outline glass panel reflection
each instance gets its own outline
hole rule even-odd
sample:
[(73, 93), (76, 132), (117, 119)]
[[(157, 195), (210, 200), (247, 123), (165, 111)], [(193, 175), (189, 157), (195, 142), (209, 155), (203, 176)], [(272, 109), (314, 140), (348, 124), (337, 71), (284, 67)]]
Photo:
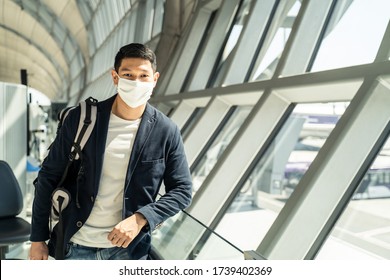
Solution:
[(348, 206), (336, 224), (329, 237), (322, 247), (316, 259), (330, 259), (334, 260), (341, 259), (390, 259), (390, 137), (365, 175), (358, 187)]
[[(348, 105), (348, 103), (329, 103), (325, 104), (298, 104), (283, 127), (253, 170), (216, 228), (216, 232), (234, 244), (242, 250), (255, 250), (276, 218), (278, 214), (304, 174)], [(231, 224), (235, 224), (236, 231), (232, 231)], [(244, 228), (250, 228), (250, 230), (240, 230)]]

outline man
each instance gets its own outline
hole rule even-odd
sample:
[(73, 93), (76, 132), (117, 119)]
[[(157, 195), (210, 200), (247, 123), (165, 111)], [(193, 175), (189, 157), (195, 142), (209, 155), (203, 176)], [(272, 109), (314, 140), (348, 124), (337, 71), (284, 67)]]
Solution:
[[(191, 202), (192, 186), (191, 178), (179, 129), (169, 118), (147, 103), (160, 75), (156, 70), (156, 55), (146, 46), (134, 43), (122, 47), (116, 55), (112, 79), (117, 88), (117, 94), (97, 104), (97, 118), (95, 127), (83, 150), (81, 160), (76, 160), (69, 170), (66, 186), (71, 195), (71, 201), (63, 213), (65, 259), (146, 259), (150, 250), (151, 232), (165, 220), (188, 206)], [(55, 243), (58, 237), (56, 228), (51, 232), (48, 226), (51, 208), (51, 194), (58, 183), (66, 166), (77, 129), (80, 116), (80, 108), (71, 111), (62, 126), (38, 175), (33, 206), (30, 259), (48, 259), (49, 255), (54, 257)], [(165, 186), (165, 193), (159, 200), (155, 200), (162, 182)]]

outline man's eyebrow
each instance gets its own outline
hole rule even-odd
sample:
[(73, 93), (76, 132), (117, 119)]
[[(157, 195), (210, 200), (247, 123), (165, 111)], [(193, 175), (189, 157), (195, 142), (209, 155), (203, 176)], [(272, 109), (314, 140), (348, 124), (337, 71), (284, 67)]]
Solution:
[[(129, 68), (125, 67), (120, 70), (125, 71), (132, 71), (135, 69), (131, 68)], [(137, 71), (148, 72), (148, 70), (146, 69), (137, 69)]]

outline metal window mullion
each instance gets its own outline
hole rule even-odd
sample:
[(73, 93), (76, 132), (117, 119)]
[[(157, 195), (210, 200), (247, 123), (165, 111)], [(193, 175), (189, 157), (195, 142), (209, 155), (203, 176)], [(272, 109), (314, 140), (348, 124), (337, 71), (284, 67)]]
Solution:
[[(248, 117), (246, 122), (239, 130), (208, 176), (207, 176), (200, 189), (196, 194), (191, 205), (188, 209), (189, 213), (196, 217), (206, 225), (210, 226), (217, 223), (217, 220), (221, 218), (221, 209), (228, 203), (231, 196), (242, 177), (253, 161), (256, 155), (274, 132), (280, 126), (280, 122), (285, 119), (286, 112), (291, 109), (291, 103), (287, 100), (281, 97), (276, 94), (272, 94), (272, 88), (266, 88), (264, 92)], [(308, 1), (303, 1), (302, 6), (295, 22), (293, 30), (290, 35), (275, 71), (273, 80), (277, 79), (283, 69), (297, 39), (298, 30), (301, 26), (304, 15), (308, 5)], [(258, 129), (260, 122), (262, 125), (262, 130)], [(299, 65), (304, 69), (307, 65)], [(204, 204), (210, 206), (205, 209)]]
[[(268, 94), (261, 98), (254, 108), (225, 151), (204, 182), (201, 188), (197, 193), (188, 211), (192, 215), (196, 217), (205, 224), (209, 226), (212, 223), (215, 216), (222, 207), (238, 182), (246, 169), (251, 163), (255, 156), (267, 139), (290, 105), (286, 100), (280, 98), (276, 95)], [(203, 205), (209, 205), (206, 210)], [(261, 129), (258, 128), (261, 123)]]
[(325, 226), (331, 214), (338, 206), (343, 196), (347, 191), (357, 172), (377, 140), (390, 120), (390, 113), (389, 109), (390, 99), (389, 89), (382, 86), (376, 80), (372, 87), (372, 80), (364, 83), (324, 145), (282, 210), (257, 249), (258, 252), (270, 259), (304, 259), (322, 231), (327, 230)]
[(153, 23), (156, 12), (155, 9), (154, 1), (156, 0), (147, 0), (146, 3), (146, 15), (144, 19), (144, 25), (143, 42), (145, 42), (145, 43), (151, 39), (152, 37), (152, 35)]
[(325, 0), (323, 1), (308, 1), (307, 6), (304, 12), (295, 37), (294, 43), (291, 47), (289, 54), (284, 63), (284, 66), (280, 74), (284, 76), (299, 74), (305, 72), (312, 56), (312, 54), (315, 49), (324, 24), (326, 22), (327, 16), (334, 0)]
[(274, 37), (281, 25), (282, 27), (281, 21), (285, 18), (287, 14), (289, 9), (291, 8), (295, 1), (283, 1), (277, 0), (274, 6), (271, 11), (270, 18), (265, 29), (265, 33), (262, 37), (260, 42), (256, 50), (255, 56), (251, 63), (250, 67), (246, 73), (245, 81), (249, 81), (254, 79), (254, 77), (256, 70), (259, 66), (266, 55), (269, 51), (269, 48), (273, 41)]
[(190, 167), (190, 173), (194, 172), (198, 167), (202, 160), (206, 155), (211, 146), (212, 146), (225, 127), (229, 122), (236, 111), (240, 107), (236, 106), (231, 106), (221, 121), (211, 135), (205, 144), (204, 144), (202, 149), (198, 152), (198, 156), (194, 159)]
[(390, 57), (390, 20), (389, 22), (386, 29), (384, 34), (380, 45), (376, 56), (374, 61), (377, 62), (384, 61), (388, 61)]
[(197, 51), (212, 13), (212, 11), (204, 9), (200, 9), (194, 17), (190, 30), (180, 42), (179, 40), (178, 50), (171, 59), (169, 66), (167, 66), (165, 73), (158, 85), (158, 91), (166, 95), (179, 93), (187, 73), (193, 71), (190, 67)]
[(153, 37), (158, 35), (158, 34), (162, 32), (163, 20), (164, 13), (160, 13), (161, 10), (164, 10), (164, 6), (167, 4), (163, 1), (154, 0), (154, 16), (153, 20), (151, 36)]
[[(199, 99), (209, 98), (216, 95), (220, 97), (228, 96), (239, 99), (241, 95), (259, 94), (263, 90), (267, 88), (271, 88), (283, 93), (284, 97), (289, 99), (292, 102), (305, 102), (305, 98), (310, 102), (331, 102), (335, 100), (340, 101), (341, 99), (334, 96), (333, 92), (319, 95), (318, 92), (314, 92), (312, 97), (306, 96), (289, 96), (284, 93), (290, 88), (295, 91), (300, 88), (310, 87), (328, 87), (333, 91), (332, 84), (351, 84), (354, 88), (357, 81), (359, 83), (367, 74), (378, 75), (390, 75), (390, 61), (381, 61), (368, 64), (359, 65), (348, 67), (317, 72), (311, 72), (293, 76), (284, 77), (280, 77), (276, 79), (268, 80), (256, 81), (249, 83), (231, 85), (224, 87), (210, 88), (203, 90), (181, 93), (183, 94), (174, 94), (167, 96), (153, 96), (153, 102), (157, 103), (184, 100), (191, 102), (195, 102)], [(341, 92), (338, 96), (346, 100), (350, 100), (351, 95)], [(234, 100), (230, 99), (231, 103), (235, 105)], [(307, 95), (303, 90), (303, 95)], [(349, 92), (350, 88), (345, 90)]]
[(187, 89), (186, 90), (190, 91), (200, 89), (202, 89), (206, 87), (213, 70), (214, 66), (222, 48), (226, 38), (230, 34), (225, 34), (230, 27), (234, 18), (233, 16), (236, 12), (240, 0), (231, 0), (229, 1), (223, 1), (216, 18), (214, 21), (210, 34), (209, 33), (201, 54), (197, 63), (194, 67), (193, 74), (190, 78)]
[(195, 106), (188, 102), (182, 100), (175, 108), (170, 117), (173, 122), (175, 122), (179, 129), (182, 129), (189, 118), (196, 108)]
[[(290, 35), (282, 52), (281, 57), (277, 64), (276, 68), (273, 74), (273, 77), (279, 77), (286, 67), (286, 62), (288, 67), (289, 60), (292, 56), (291, 54), (294, 50), (296, 45), (299, 45), (298, 38), (301, 32), (302, 27), (302, 23), (305, 17), (306, 11), (310, 5), (310, 0), (303, 0), (298, 14), (293, 25)], [(306, 65), (300, 63), (296, 63), (295, 68), (306, 69)]]
[(190, 166), (191, 166), (204, 146), (210, 138), (215, 130), (219, 125), (231, 106), (222, 100), (217, 97), (213, 97), (206, 108), (201, 117), (188, 133), (188, 137), (184, 140), (184, 144), (186, 148), (186, 152), (187, 160)]
[(276, 0), (267, 0), (265, 1), (255, 1), (250, 10), (250, 15), (248, 16), (248, 20), (244, 28), (234, 51), (233, 59), (229, 61), (229, 65), (224, 78), (222, 80), (223, 85), (235, 84), (244, 82), (247, 72), (242, 70), (250, 67), (253, 57), (256, 53), (257, 47), (260, 42), (260, 40), (263, 36), (270, 15)]
[[(220, 211), (233, 190), (236, 184), (239, 180), (245, 167), (250, 165), (260, 148), (266, 141), (269, 135), (281, 118), (283, 118), (290, 104), (276, 95), (269, 95), (259, 101), (252, 111), (214, 167), (194, 197), (191, 206), (186, 210), (189, 213), (207, 226), (211, 225), (215, 217)], [(191, 258), (194, 249), (205, 233), (206, 229), (202, 227), (193, 227), (191, 220), (185, 219), (178, 224), (179, 229), (182, 234), (187, 236), (191, 245), (178, 252), (177, 257), (181, 259)], [(173, 245), (175, 240), (168, 240), (167, 247), (171, 241)], [(260, 122), (262, 125), (262, 130), (258, 129)]]
[[(359, 175), (359, 171), (369, 160), (369, 156), (373, 151), (390, 121), (390, 114), (388, 108), (390, 104), (389, 86), (385, 81), (375, 80), (376, 73), (365, 72), (366, 78), (351, 103), (306, 173), (267, 234), (257, 249), (258, 252), (270, 259), (310, 259), (314, 257), (326, 238), (356, 187), (353, 183)], [(390, 25), (388, 25), (376, 58), (376, 62), (386, 58), (389, 51), (389, 45), (388, 36), (390, 32)], [(313, 220), (311, 213), (317, 213)]]
[(147, 39), (147, 33), (149, 28), (149, 24), (151, 24), (147, 21), (150, 19), (150, 14), (148, 8), (148, 1), (144, 0), (146, 1), (138, 1), (137, 14), (135, 33), (135, 37), (134, 35), (135, 42), (139, 42), (144, 43)]

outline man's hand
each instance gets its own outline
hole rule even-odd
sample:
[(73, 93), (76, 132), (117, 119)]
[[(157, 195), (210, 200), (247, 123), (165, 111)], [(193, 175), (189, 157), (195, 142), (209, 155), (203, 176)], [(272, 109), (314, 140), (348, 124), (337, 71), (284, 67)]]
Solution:
[(129, 217), (117, 224), (109, 234), (107, 239), (110, 240), (112, 244), (118, 247), (128, 248), (128, 246), (134, 239), (139, 233), (143, 227), (147, 224), (147, 221), (143, 215), (139, 213), (135, 213), (135, 214)]
[(48, 249), (47, 244), (43, 241), (41, 242), (32, 242), (31, 245), (30, 249), (29, 258), (31, 260), (48, 260)]

